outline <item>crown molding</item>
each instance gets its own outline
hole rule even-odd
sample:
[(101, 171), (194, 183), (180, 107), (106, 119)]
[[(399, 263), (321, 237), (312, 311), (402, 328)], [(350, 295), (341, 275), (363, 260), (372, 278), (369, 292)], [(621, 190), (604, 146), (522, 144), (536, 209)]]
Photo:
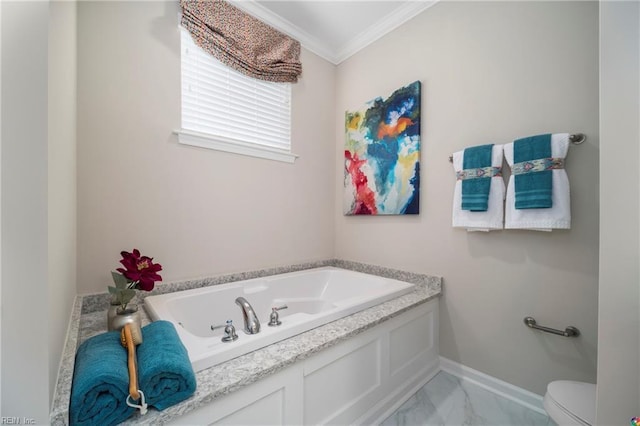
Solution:
[(336, 65), (337, 57), (325, 43), (310, 34), (262, 5), (255, 0), (231, 0), (230, 2), (235, 6), (299, 41), (304, 48), (310, 51)]
[(368, 28), (346, 43), (343, 48), (338, 51), (334, 51), (322, 41), (263, 6), (255, 0), (231, 0), (234, 5), (239, 8), (299, 41), (304, 48), (336, 65), (340, 63), (367, 46), (435, 4), (440, 0), (417, 0), (407, 2), (382, 19), (373, 23)]
[(338, 64), (377, 40), (400, 26), (435, 4), (439, 0), (418, 0), (416, 1), (410, 1), (399, 7), (382, 19), (372, 24), (365, 30), (352, 39), (348, 41), (342, 49), (335, 53), (336, 61), (333, 63)]

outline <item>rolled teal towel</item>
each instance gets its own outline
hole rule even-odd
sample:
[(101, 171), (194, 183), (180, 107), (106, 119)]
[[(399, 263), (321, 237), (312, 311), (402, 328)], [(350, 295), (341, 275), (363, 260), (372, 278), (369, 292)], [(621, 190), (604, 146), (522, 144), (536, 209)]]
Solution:
[(134, 409), (126, 405), (126, 400), (128, 393), (129, 378), (127, 364), (127, 353), (125, 348), (120, 344), (120, 332), (108, 332), (87, 339), (79, 348), (76, 354), (74, 373), (72, 383), (69, 413), (70, 425), (114, 425), (123, 422), (133, 414)]
[[(526, 173), (515, 175), (515, 209), (552, 208), (552, 170), (546, 170), (544, 171)], [(515, 140), (513, 145), (514, 155), (514, 164), (534, 160), (552, 157), (551, 144), (551, 134), (544, 134)]]
[(184, 400), (191, 396), (195, 392), (196, 386), (195, 375), (189, 359), (187, 351), (180, 339), (172, 323), (167, 321), (156, 321), (142, 328), (143, 341), (137, 348), (137, 353), (139, 380), (139, 387), (144, 393), (147, 404), (161, 410)]
[[(479, 211), (487, 211), (491, 180), (490, 176), (462, 180), (462, 210)], [(463, 169), (479, 169), (492, 166), (492, 152), (493, 144), (489, 144), (469, 148), (465, 148), (463, 156)]]

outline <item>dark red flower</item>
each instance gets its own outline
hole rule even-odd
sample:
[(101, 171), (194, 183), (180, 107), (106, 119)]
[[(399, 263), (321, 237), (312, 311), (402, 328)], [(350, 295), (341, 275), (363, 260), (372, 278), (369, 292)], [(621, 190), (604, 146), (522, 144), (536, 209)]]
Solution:
[(122, 258), (120, 262), (125, 268), (118, 268), (117, 271), (121, 273), (129, 280), (136, 284), (135, 287), (142, 290), (149, 291), (153, 289), (155, 281), (161, 281), (162, 277), (156, 273), (162, 270), (162, 265), (153, 262), (153, 258), (145, 256), (141, 256), (139, 250), (133, 249), (132, 253), (124, 251), (121, 252)]

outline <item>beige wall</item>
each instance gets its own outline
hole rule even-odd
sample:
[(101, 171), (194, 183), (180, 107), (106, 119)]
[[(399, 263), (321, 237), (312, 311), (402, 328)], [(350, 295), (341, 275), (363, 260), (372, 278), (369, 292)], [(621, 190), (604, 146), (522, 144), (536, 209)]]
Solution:
[(179, 7), (177, 2), (81, 2), (78, 6), (78, 293), (103, 292), (110, 283), (110, 271), (118, 267), (119, 252), (136, 247), (163, 265), (163, 279), (173, 280), (329, 258), (333, 255), (333, 205), (335, 165), (333, 160), (334, 110), (334, 66), (304, 50), (302, 56), (304, 75), (293, 91), (293, 151), (300, 156), (294, 165), (179, 145), (172, 131), (180, 128), (180, 72)]
[[(179, 60), (176, 5), (172, 3), (85, 3), (79, 4), (78, 35), (79, 135), (78, 160), (79, 293), (103, 291), (120, 250), (137, 246), (164, 263), (166, 280), (334, 256), (445, 276), (445, 294), (442, 306), (442, 352), (445, 356), (542, 394), (545, 382), (558, 378), (594, 380), (598, 247), (598, 185), (597, 70), (597, 6), (579, 3), (535, 4), (441, 3), (340, 66), (334, 92), (333, 66), (304, 51), (305, 76), (294, 92), (294, 150), (303, 157), (293, 166), (178, 146), (170, 132), (179, 126)], [(71, 17), (68, 7), (50, 9), (46, 3), (2, 3), (2, 229), (1, 415), (31, 416), (46, 423), (52, 371), (59, 357), (57, 336), (65, 329), (69, 314), (63, 307), (72, 291), (61, 277), (73, 278), (73, 271), (52, 264), (54, 257), (70, 263), (71, 246), (63, 235), (72, 236), (70, 170), (55, 163), (72, 164), (68, 114), (74, 103), (65, 95), (62, 111), (51, 97), (48, 114), (61, 120), (47, 130), (47, 97), (60, 93), (50, 83), (70, 84), (72, 52), (59, 41), (74, 39), (73, 28), (63, 28)], [(504, 142), (518, 136), (544, 131), (585, 131), (588, 143), (571, 149), (567, 166), (572, 185), (574, 229), (549, 235), (512, 231), (480, 235), (450, 229), (450, 206), (453, 181), (447, 155), (465, 146), (489, 141)], [(423, 82), (422, 214), (418, 217), (345, 218), (341, 214), (343, 111), (418, 78)], [(637, 330), (638, 317), (618, 315), (626, 302), (637, 312), (637, 244), (609, 201), (626, 177), (603, 172), (622, 170), (620, 163), (633, 151), (638, 159), (637, 131), (627, 139), (615, 137), (603, 118), (602, 219), (598, 424), (626, 423), (637, 403), (635, 340), (618, 331), (621, 320)], [(530, 314), (548, 326), (577, 325), (585, 335), (575, 342), (524, 330), (521, 317)], [(47, 49), (65, 51), (66, 59), (51, 61), (47, 78)], [(30, 55), (15, 50), (16, 33), (29, 27), (22, 46)], [(47, 217), (47, 186), (66, 200), (48, 200), (51, 211)], [(46, 246), (49, 250), (49, 278), (58, 277), (57, 283), (47, 288)], [(46, 235), (64, 244), (61, 254), (46, 241)], [(638, 236), (637, 208), (628, 222)], [(614, 97), (602, 108), (619, 114)], [(47, 152), (46, 141), (66, 153)], [(236, 191), (220, 187), (235, 179)], [(633, 70), (625, 78), (637, 85)], [(616, 89), (603, 87), (603, 96)], [(338, 139), (331, 149), (323, 144)]]
[[(338, 172), (343, 165), (344, 110), (358, 108), (362, 103), (418, 79), (422, 82), (421, 214), (416, 217), (343, 217), (340, 206), (342, 199), (342, 173), (335, 174), (336, 257), (444, 276), (444, 296), (441, 303), (441, 355), (542, 395), (548, 382), (555, 379), (596, 380), (598, 259), (598, 2), (443, 2), (436, 5), (338, 66), (335, 119), (337, 124), (335, 162)], [(506, 143), (520, 136), (563, 131), (584, 133), (589, 137), (583, 145), (570, 148), (566, 166), (572, 187), (572, 230), (547, 233), (508, 230), (490, 233), (471, 233), (451, 227), (451, 205), (455, 178), (447, 156), (463, 147), (487, 143)], [(526, 315), (534, 316), (540, 324), (560, 328), (573, 324), (583, 332), (581, 338), (573, 340), (529, 330), (521, 322)]]
[(600, 9), (600, 75), (601, 101), (600, 105), (601, 149), (600, 186), (601, 206), (600, 229), (600, 287), (599, 291), (597, 419), (596, 423), (600, 425), (626, 424), (630, 418), (640, 414), (640, 331), (639, 250), (639, 207), (640, 181), (637, 174), (640, 134), (639, 122), (640, 118), (640, 6), (638, 2), (600, 2)]
[(52, 397), (76, 289), (76, 23), (76, 4), (72, 2), (58, 2), (50, 2), (48, 100), (49, 109), (48, 130), (48, 271), (49, 334), (49, 390)]
[[(39, 425), (48, 423), (49, 399), (49, 315), (47, 277), (47, 141), (47, 77), (49, 4), (45, 2), (3, 2), (1, 27), (2, 81), (2, 155), (0, 167), (1, 175), (1, 239), (2, 287), (1, 372), (0, 376), (2, 416), (32, 417)], [(66, 318), (52, 319), (63, 323)]]

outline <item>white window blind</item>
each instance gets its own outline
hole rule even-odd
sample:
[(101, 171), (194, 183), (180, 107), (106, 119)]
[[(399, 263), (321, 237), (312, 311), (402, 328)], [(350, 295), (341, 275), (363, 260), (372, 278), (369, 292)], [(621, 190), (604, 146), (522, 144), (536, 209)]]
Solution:
[(179, 133), (181, 143), (291, 162), (296, 158), (291, 152), (290, 134), (291, 98), (291, 84), (264, 81), (246, 76), (226, 66), (197, 46), (187, 31), (181, 28), (182, 52), (182, 129)]

